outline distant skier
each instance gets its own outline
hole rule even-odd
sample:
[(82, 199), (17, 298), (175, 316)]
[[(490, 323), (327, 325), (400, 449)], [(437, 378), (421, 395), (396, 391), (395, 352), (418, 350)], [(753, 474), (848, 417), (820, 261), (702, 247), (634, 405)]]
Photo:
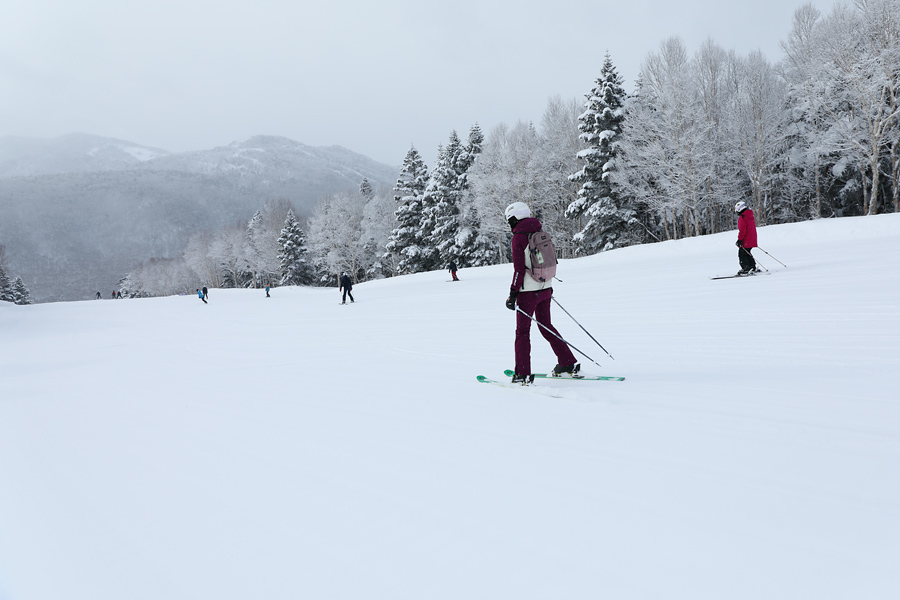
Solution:
[(202, 292), (204, 300), (208, 298), (208, 290), (206, 286), (205, 286), (202, 288)]
[(96, 299), (101, 299), (101, 293), (102, 292), (98, 291), (96, 293)]
[(265, 287), (266, 296), (267, 298), (270, 297), (269, 290), (270, 292), (270, 286), (267, 284)]
[(745, 275), (759, 271), (754, 258), (751, 252), (752, 248), (757, 247), (757, 233), (754, 215), (744, 201), (739, 201), (735, 206), (735, 212), (739, 215), (738, 224), (738, 238), (737, 242), (740, 270), (736, 275)]
[(569, 373), (573, 374), (579, 372), (580, 366), (569, 348), (552, 325), (550, 312), (552, 293), (552, 279), (548, 281), (537, 281), (526, 271), (532, 267), (530, 254), (528, 248), (531, 234), (542, 231), (542, 226), (539, 220), (531, 217), (531, 211), (525, 203), (516, 202), (506, 207), (505, 216), (513, 233), (511, 246), (514, 269), (514, 275), (506, 305), (508, 309), (516, 311), (515, 370), (511, 382), (526, 384), (533, 381), (530, 354), (531, 347), (530, 331), (533, 314), (539, 324), (538, 328), (543, 336), (550, 344), (559, 362), (553, 370), (553, 374)]
[(348, 274), (345, 272), (341, 275), (339, 291), (343, 291), (342, 304), (346, 304), (346, 299), (348, 295), (350, 298), (350, 302), (353, 303), (354, 299), (351, 292), (352, 288), (352, 283), (351, 279)]
[(452, 281), (460, 281), (457, 277), (457, 266), (455, 262), (456, 261), (451, 261), (449, 265), (449, 272), (451, 273), (452, 277)]
[(111, 294), (111, 298), (114, 299), (116, 299), (116, 292), (114, 289)]
[(203, 304), (208, 304), (205, 298), (204, 299), (204, 294), (202, 290), (198, 289), (197, 288), (197, 292), (199, 299), (205, 303)]

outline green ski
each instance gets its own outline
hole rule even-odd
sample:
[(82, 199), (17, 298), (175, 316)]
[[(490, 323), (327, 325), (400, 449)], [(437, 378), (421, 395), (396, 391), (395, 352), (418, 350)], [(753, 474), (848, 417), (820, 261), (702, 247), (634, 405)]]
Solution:
[[(604, 381), (624, 381), (625, 377), (605, 376), (583, 376), (579, 375), (575, 376), (553, 376), (552, 374), (536, 373), (532, 375), (537, 379), (547, 379), (570, 380)], [(512, 377), (515, 371), (508, 369), (503, 372), (507, 377)]]

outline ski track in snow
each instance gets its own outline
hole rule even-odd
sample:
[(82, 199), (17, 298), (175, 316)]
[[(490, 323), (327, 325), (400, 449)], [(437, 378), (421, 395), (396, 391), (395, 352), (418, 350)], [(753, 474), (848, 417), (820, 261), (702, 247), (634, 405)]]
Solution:
[[(788, 267), (755, 250), (770, 276), (710, 281), (709, 276), (737, 271), (734, 232), (624, 249), (561, 263), (555, 295), (616, 358), (612, 361), (554, 304), (552, 317), (562, 335), (603, 365), (582, 361), (584, 373), (625, 376), (626, 382), (541, 381), (530, 391), (477, 383), (478, 373), (500, 381), (513, 363), (514, 315), (503, 306), (511, 277), (510, 265), (460, 270), (461, 282), (449, 285), (443, 271), (355, 285), (356, 304), (340, 307), (337, 289), (275, 288), (267, 300), (263, 290), (211, 290), (208, 306), (193, 296), (0, 307), (0, 600), (289, 597), (422, 599), (496, 598), (884, 599), (900, 597), (900, 384), (899, 214), (760, 227), (760, 243)], [(531, 355), (535, 371), (550, 370), (556, 360), (534, 326)]]

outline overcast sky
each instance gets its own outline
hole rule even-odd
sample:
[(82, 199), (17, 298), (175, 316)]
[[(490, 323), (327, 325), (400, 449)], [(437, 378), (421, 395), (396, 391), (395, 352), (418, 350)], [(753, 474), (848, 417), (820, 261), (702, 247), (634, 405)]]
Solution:
[[(257, 134), (281, 135), (312, 146), (340, 145), (388, 164), (399, 165), (413, 143), (431, 167), (439, 144), (455, 129), (463, 139), (476, 121), (487, 134), (496, 124), (540, 120), (550, 96), (582, 99), (597, 78), (607, 50), (631, 92), (643, 59), (669, 37), (679, 35), (693, 53), (707, 37), (743, 55), (758, 48), (773, 62), (782, 57), (779, 42), (787, 37), (799, 0), (761, 0), (737, 4), (720, 0), (649, 1), (560, 0), (556, 2), (509, 0), (334, 0), (330, 2), (254, 0), (156, 0), (141, 3), (118, 0), (7, 0), (0, 19), (0, 134), (46, 138), (77, 132), (114, 137), (175, 152), (213, 148)], [(835, 2), (816, 0), (813, 4), (826, 13)]]

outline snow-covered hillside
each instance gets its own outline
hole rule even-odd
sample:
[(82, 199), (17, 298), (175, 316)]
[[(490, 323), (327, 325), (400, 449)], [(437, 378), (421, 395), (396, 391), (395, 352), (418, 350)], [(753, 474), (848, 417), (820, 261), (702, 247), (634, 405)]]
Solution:
[[(358, 285), (355, 304), (342, 306), (336, 289), (228, 290), (211, 290), (208, 306), (191, 296), (129, 301), (100, 301), (0, 307), (0, 597), (4, 600), (112, 600), (217, 598), (412, 599), (883, 599), (900, 597), (900, 310), (900, 214), (760, 228), (760, 244), (789, 267), (756, 252), (771, 275), (711, 282), (709, 276), (738, 270), (733, 233), (624, 249), (561, 264), (556, 297), (616, 358), (611, 360), (555, 305), (554, 321), (566, 338), (603, 365), (582, 364), (588, 373), (626, 376), (625, 382), (550, 381), (516, 391), (476, 382), (478, 373), (498, 377), (512, 365), (514, 315), (503, 306), (511, 276), (509, 265), (460, 271), (460, 283), (447, 283), (447, 273), (430, 273)], [(535, 369), (554, 365), (548, 345), (533, 331)]]

